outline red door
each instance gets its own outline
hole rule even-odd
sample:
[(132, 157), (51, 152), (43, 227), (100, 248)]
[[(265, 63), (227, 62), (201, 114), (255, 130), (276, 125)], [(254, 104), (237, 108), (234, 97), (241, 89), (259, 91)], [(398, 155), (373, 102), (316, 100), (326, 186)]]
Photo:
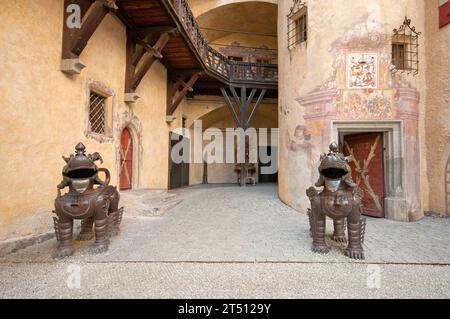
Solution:
[(133, 157), (133, 143), (131, 134), (128, 128), (125, 128), (121, 135), (121, 145), (120, 152), (121, 158), (120, 181), (120, 190), (128, 190), (132, 188), (132, 173), (133, 161), (132, 163)]
[(354, 160), (350, 164), (353, 179), (364, 192), (362, 203), (363, 205), (363, 215), (385, 218), (384, 207), (384, 180), (383, 157), (383, 133), (359, 133), (361, 134), (348, 135), (344, 137), (344, 153), (346, 156), (353, 155)]

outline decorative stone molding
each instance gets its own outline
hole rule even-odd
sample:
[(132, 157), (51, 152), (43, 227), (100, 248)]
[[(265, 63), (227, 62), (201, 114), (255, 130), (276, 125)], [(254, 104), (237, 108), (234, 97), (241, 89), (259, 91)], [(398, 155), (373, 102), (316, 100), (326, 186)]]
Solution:
[(176, 117), (172, 115), (167, 115), (166, 118), (166, 122), (169, 124), (173, 123), (175, 121)]
[(81, 72), (86, 66), (78, 57), (77, 58), (67, 59), (62, 59), (61, 62), (61, 71), (66, 74), (71, 75), (80, 74)]
[(137, 102), (137, 101), (140, 97), (139, 95), (133, 92), (134, 93), (125, 93), (124, 100), (124, 102), (129, 103), (133, 103)]
[[(85, 87), (85, 128), (84, 135), (88, 138), (93, 139), (100, 143), (114, 143), (113, 128), (116, 110), (118, 109), (117, 100), (115, 91), (105, 84), (99, 81), (96, 81), (87, 77)], [(90, 96), (91, 90), (107, 98), (107, 118), (108, 116), (107, 130), (106, 134), (100, 134), (90, 131), (89, 115), (90, 109)]]
[[(419, 103), (420, 97), (419, 92), (409, 84), (392, 76), (390, 33), (387, 32), (387, 27), (368, 14), (345, 31), (344, 35), (332, 43), (330, 52), (333, 57), (332, 75), (317, 89), (296, 99), (304, 110), (304, 123), (297, 123), (311, 147), (307, 148), (298, 143), (292, 147), (309, 160), (308, 164), (315, 168), (316, 160), (322, 151), (328, 148), (330, 142), (337, 141), (347, 133), (383, 132), (384, 139), (383, 143), (386, 149), (385, 158), (385, 176), (386, 185), (385, 212), (388, 219), (404, 221), (419, 220), (423, 214), (421, 207), (420, 174), (408, 174), (420, 171), (420, 152), (418, 134)], [(371, 87), (357, 87), (349, 86), (350, 76), (354, 76), (350, 69), (352, 57), (363, 56), (367, 59), (373, 59), (373, 79)], [(361, 69), (362, 73), (367, 72), (372, 70)]]
[(140, 175), (142, 163), (143, 143), (142, 144), (143, 134), (143, 128), (141, 123), (138, 117), (136, 116), (131, 108), (129, 108), (121, 114), (118, 122), (115, 128), (115, 133), (116, 165), (116, 173), (117, 181), (120, 181), (121, 163), (121, 156), (120, 152), (121, 144), (121, 137), (122, 131), (126, 128), (128, 128), (131, 134), (133, 143), (133, 166), (132, 170), (133, 174), (132, 179), (132, 189), (140, 189)]
[(300, 97), (295, 100), (305, 107), (306, 114), (304, 115), (305, 120), (312, 120), (316, 118), (324, 118), (334, 116), (337, 114), (336, 101), (339, 95), (339, 90), (333, 89), (332, 90), (313, 92)]

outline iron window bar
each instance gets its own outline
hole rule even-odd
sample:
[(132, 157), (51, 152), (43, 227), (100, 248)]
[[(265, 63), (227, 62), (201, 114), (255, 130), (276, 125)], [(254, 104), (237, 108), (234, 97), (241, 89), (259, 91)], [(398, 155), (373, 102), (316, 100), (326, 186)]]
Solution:
[(300, 43), (307, 41), (307, 16), (306, 5), (305, 1), (301, 0), (294, 0), (293, 4), (287, 16), (287, 33), (288, 49), (290, 50)]
[(403, 24), (397, 29), (392, 30), (394, 33), (392, 39), (392, 63), (394, 66), (393, 72), (408, 72), (408, 74), (412, 73), (417, 76), (419, 69), (419, 59), (418, 52), (419, 46), (418, 39), (421, 32), (416, 31), (415, 27), (411, 25), (411, 20), (406, 16)]
[(92, 91), (90, 92), (89, 115), (89, 119), (90, 131), (94, 133), (101, 134), (106, 134), (106, 98), (103, 96)]

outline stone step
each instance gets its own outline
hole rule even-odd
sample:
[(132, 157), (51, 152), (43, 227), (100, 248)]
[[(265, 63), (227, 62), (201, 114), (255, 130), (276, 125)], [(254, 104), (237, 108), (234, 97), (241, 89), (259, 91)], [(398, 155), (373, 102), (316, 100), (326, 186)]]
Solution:
[(146, 190), (141, 190), (122, 192), (121, 195), (121, 206), (125, 206), (125, 211), (124, 218), (131, 217), (160, 217), (176, 206), (182, 201), (178, 195), (169, 193), (163, 190), (154, 190), (144, 189)]

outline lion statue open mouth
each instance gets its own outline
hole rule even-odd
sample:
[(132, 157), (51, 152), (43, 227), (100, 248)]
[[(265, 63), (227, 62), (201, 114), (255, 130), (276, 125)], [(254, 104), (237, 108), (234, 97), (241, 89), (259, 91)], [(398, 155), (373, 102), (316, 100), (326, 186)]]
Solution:
[[(55, 212), (54, 223), (58, 246), (53, 258), (63, 258), (73, 254), (73, 245), (72, 241), (73, 231), (73, 223), (74, 219), (82, 220), (82, 225), (78, 240), (89, 240), (95, 237), (95, 242), (91, 248), (91, 252), (98, 253), (108, 250), (109, 237), (118, 233), (123, 212), (123, 208), (119, 208), (119, 201), (120, 197), (116, 187), (110, 186), (110, 172), (105, 168), (98, 168), (95, 162), (99, 161), (104, 163), (99, 153), (85, 155), (85, 145), (80, 143), (75, 147), (76, 153), (63, 158), (66, 163), (62, 172), (63, 179), (57, 187), (58, 191), (58, 196), (55, 201)], [(105, 182), (99, 176), (99, 172), (104, 172), (106, 176)], [(67, 187), (69, 191), (61, 196), (61, 191)], [(100, 186), (95, 188), (95, 184)]]

